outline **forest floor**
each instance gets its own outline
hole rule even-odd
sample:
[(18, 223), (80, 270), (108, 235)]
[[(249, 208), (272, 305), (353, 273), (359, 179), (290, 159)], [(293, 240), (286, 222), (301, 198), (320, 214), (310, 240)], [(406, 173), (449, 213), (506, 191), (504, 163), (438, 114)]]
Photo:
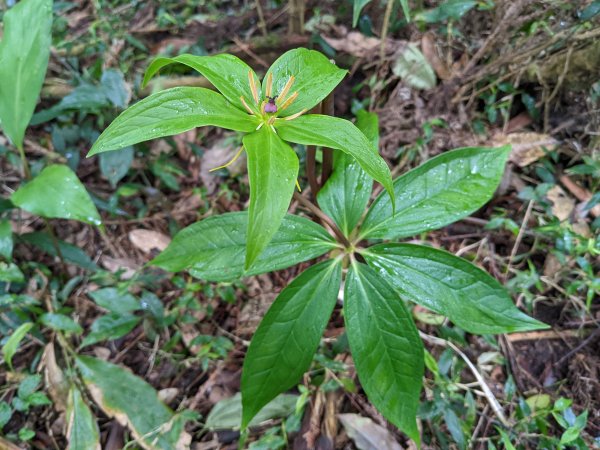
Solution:
[[(249, 63), (260, 76), (284, 51), (301, 46), (320, 50), (350, 72), (335, 92), (335, 115), (351, 119), (363, 107), (380, 117), (380, 151), (396, 176), (443, 152), (460, 147), (514, 145), (505, 176), (493, 199), (470, 218), (415, 238), (468, 259), (504, 283), (518, 307), (551, 326), (550, 330), (495, 336), (473, 336), (421, 307), (411, 306), (418, 328), (428, 335), (439, 336), (462, 350), (462, 354), (431, 341), (424, 344), (437, 364), (438, 374), (427, 371), (418, 420), (424, 448), (591, 448), (600, 445), (600, 192), (600, 27), (599, 2), (515, 1), (410, 2), (413, 20), (406, 21), (399, 1), (386, 13), (386, 2), (371, 2), (361, 11), (357, 26), (352, 28), (352, 2), (306, 2), (304, 16), (293, 9), (302, 2), (211, 2), (88, 0), (79, 2), (55, 2), (54, 40), (49, 69), (38, 110), (48, 114), (27, 132), (25, 150), (34, 172), (50, 162), (64, 162), (74, 168), (100, 210), (107, 232), (74, 221), (52, 220), (56, 238), (84, 250), (65, 263), (31, 235), (48, 227), (43, 220), (23, 212), (10, 216), (16, 238), (14, 261), (29, 278), (19, 293), (41, 300), (57, 294), (85, 330), (103, 313), (89, 295), (100, 289), (118, 288), (151, 304), (142, 321), (123, 337), (90, 345), (81, 351), (127, 367), (150, 383), (173, 410), (191, 410), (200, 414), (186, 426), (194, 449), (237, 449), (239, 431), (203, 426), (215, 405), (239, 392), (242, 362), (252, 333), (279, 291), (309, 264), (229, 283), (204, 283), (185, 274), (169, 274), (144, 265), (165, 248), (175, 232), (209, 215), (247, 209), (249, 193), (244, 157), (226, 170), (208, 172), (232, 158), (239, 146), (240, 134), (207, 127), (136, 146), (132, 154), (117, 153), (112, 158), (84, 158), (97, 136), (122, 111), (98, 96), (106, 71), (119, 74), (109, 91), (131, 104), (157, 89), (176, 85), (207, 86), (206, 80), (182, 67), (164, 72), (144, 90), (140, 86), (144, 70), (155, 55), (233, 53)], [(307, 440), (320, 449), (413, 448), (413, 444), (370, 405), (360, 386), (344, 341), (341, 309), (336, 308), (309, 376), (304, 378), (306, 404), (301, 415), (289, 408), (251, 432), (247, 444), (256, 449), (308, 448)], [(1, 431), (0, 448), (66, 448), (63, 413), (51, 404), (13, 412)], [(0, 371), (0, 399), (10, 404), (25, 373), (49, 374), (40, 357), (53, 332), (47, 329), (21, 347), (13, 360), (14, 370)], [(0, 185), (6, 197), (23, 182), (18, 156), (0, 134)], [(122, 449), (132, 438), (125, 427), (97, 410), (103, 450)], [(434, 77), (419, 69), (410, 81), (401, 73), (408, 45), (416, 45)], [(468, 359), (490, 389), (511, 425), (506, 428), (464, 359)], [(0, 336), (8, 336), (16, 317), (11, 305), (0, 301)], [(55, 395), (46, 383), (41, 389), (53, 400)], [(303, 213), (303, 205), (293, 202), (290, 210)], [(583, 417), (584, 425), (578, 428), (575, 417)]]

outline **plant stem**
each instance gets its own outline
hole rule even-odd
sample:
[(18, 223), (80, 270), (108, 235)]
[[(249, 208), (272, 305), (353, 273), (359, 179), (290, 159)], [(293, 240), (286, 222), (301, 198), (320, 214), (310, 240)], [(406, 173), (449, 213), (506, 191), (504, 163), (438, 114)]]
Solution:
[(263, 10), (261, 5), (260, 0), (255, 0), (255, 3), (259, 20), (258, 24), (262, 34), (266, 37), (268, 35), (267, 28), (264, 16)]
[(314, 204), (309, 200), (297, 192), (294, 192), (293, 196), (295, 200), (296, 200), (308, 209), (312, 213), (316, 216), (325, 224), (330, 227), (333, 232), (340, 243), (344, 245), (345, 248), (349, 248), (352, 246), (344, 234), (335, 223)]
[[(333, 153), (332, 149), (326, 148), (322, 148), (323, 156), (323, 160), (321, 178), (321, 182), (320, 186), (323, 187), (326, 182), (329, 178), (331, 174), (333, 166)], [(334, 101), (334, 93), (333, 91), (322, 101), (322, 114), (328, 115), (333, 117), (335, 116)]]
[[(313, 197), (316, 203), (317, 201), (317, 194), (320, 188), (317, 178), (316, 169), (316, 147), (312, 145), (307, 146), (306, 167), (306, 174)], [(322, 103), (318, 103), (310, 112), (310, 114), (322, 114)]]
[(382, 64), (385, 57), (385, 43), (388, 32), (391, 15), (393, 10), (393, 6), (394, 0), (388, 0), (387, 3), (383, 22), (380, 39), (381, 39), (380, 50), (380, 59)]
[(23, 144), (21, 144), (17, 146), (22, 163), (23, 174), (24, 178), (28, 180), (31, 178), (31, 174), (28, 162), (23, 148)]

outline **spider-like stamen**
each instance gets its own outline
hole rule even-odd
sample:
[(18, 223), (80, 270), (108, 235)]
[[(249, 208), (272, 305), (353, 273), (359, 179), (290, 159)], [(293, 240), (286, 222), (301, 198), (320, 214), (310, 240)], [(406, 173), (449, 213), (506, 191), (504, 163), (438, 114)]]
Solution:
[(272, 73), (269, 73), (267, 77), (265, 88), (265, 94), (267, 97), (271, 97), (272, 95), (272, 87), (273, 77)]
[(292, 75), (291, 75), (278, 97), (281, 102), (285, 101), (288, 93), (294, 83), (295, 79), (296, 78)]
[(283, 103), (278, 109), (280, 112), (284, 110), (292, 104), (297, 97), (298, 96), (298, 92), (294, 92), (288, 99), (283, 102)]
[(217, 170), (225, 168), (232, 164), (238, 159), (242, 152), (244, 148), (243, 146), (240, 146), (239, 150), (231, 160), (225, 164), (214, 168), (209, 170), (209, 172), (213, 172)]
[(254, 112), (247, 103), (244, 97), (242, 96), (241, 95), (240, 99), (243, 105), (249, 113), (253, 115), (254, 113)]
[(294, 114), (290, 116), (285, 117), (282, 119), (287, 120), (292, 120), (304, 114), (304, 113), (308, 110), (304, 109), (303, 110)]
[(260, 122), (256, 129), (254, 130), (257, 131), (261, 129), (261, 128), (264, 124), (264, 122)]
[(254, 77), (252, 70), (249, 70), (248, 75), (249, 82), (251, 91), (256, 104), (258, 105), (260, 101), (259, 96), (255, 82)]
[(273, 125), (269, 125), (274, 134), (278, 135), (276, 134), (278, 134), (274, 126)]
[(302, 191), (298, 181), (298, 179), (296, 179), (296, 186), (299, 192), (301, 193)]
[(265, 108), (264, 110), (266, 103), (267, 105), (268, 101), (266, 99), (262, 101), (259, 108), (260, 110), (264, 115), (265, 112)]

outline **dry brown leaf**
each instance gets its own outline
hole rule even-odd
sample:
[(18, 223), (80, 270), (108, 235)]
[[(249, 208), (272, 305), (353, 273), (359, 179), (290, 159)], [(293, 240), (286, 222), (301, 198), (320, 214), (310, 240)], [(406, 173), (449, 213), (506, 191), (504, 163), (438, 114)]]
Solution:
[(561, 221), (568, 219), (574, 209), (575, 205), (575, 200), (568, 196), (566, 192), (558, 185), (550, 189), (546, 195), (548, 199), (553, 203), (552, 210), (553, 215)]
[(109, 256), (103, 256), (100, 260), (101, 265), (110, 272), (115, 273), (120, 270), (124, 271), (121, 277), (126, 280), (131, 278), (135, 275), (136, 271), (140, 269), (141, 265), (137, 263), (131, 259), (127, 258), (113, 258)]
[[(200, 172), (200, 177), (204, 186), (209, 194), (214, 192), (218, 184), (218, 175), (210, 170), (223, 165), (232, 160), (238, 152), (239, 147), (232, 143), (230, 139), (226, 138), (215, 143), (211, 148), (206, 150), (202, 156)], [(246, 165), (246, 156), (244, 151), (232, 164), (226, 167), (232, 176), (236, 176), (244, 172)]]
[(66, 379), (63, 372), (56, 362), (56, 358), (54, 344), (51, 342), (46, 345), (42, 358), (45, 370), (44, 372), (45, 382), (50, 396), (57, 411), (65, 411), (67, 406), (69, 388), (69, 384)]
[(158, 396), (161, 401), (166, 404), (170, 404), (177, 396), (179, 393), (179, 389), (177, 388), (171, 387), (169, 388), (165, 388), (158, 391)]
[(163, 251), (169, 244), (172, 240), (169, 236), (153, 230), (137, 229), (129, 232), (128, 236), (132, 244), (143, 252), (149, 254), (155, 251)]
[(492, 138), (491, 146), (500, 146), (508, 144), (512, 144), (512, 149), (509, 160), (520, 167), (524, 167), (529, 165), (543, 157), (547, 151), (558, 145), (558, 141), (549, 135), (545, 134), (529, 132), (522, 132), (524, 133), (498, 134)]
[(380, 45), (380, 39), (373, 37), (369, 37), (357, 31), (351, 31), (343, 38), (339, 39), (323, 36), (324, 40), (337, 51), (341, 51), (360, 58), (368, 56), (374, 52), (377, 51)]
[(435, 42), (435, 34), (431, 32), (426, 32), (421, 39), (421, 50), (423, 54), (440, 79), (445, 80), (452, 78), (452, 72), (438, 54), (437, 48)]

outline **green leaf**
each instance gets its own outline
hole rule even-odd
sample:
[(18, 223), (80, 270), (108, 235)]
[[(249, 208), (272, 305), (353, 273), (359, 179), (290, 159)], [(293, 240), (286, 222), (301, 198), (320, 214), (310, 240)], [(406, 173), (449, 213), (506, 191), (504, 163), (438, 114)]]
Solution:
[(418, 444), (420, 439), (416, 423), (416, 415), (424, 370), (423, 346), (415, 326), (402, 301), (391, 287), (369, 267), (360, 263), (355, 263), (349, 271), (346, 281), (344, 299), (344, 312), (347, 336), (360, 382), (370, 401), (386, 418), (404, 432)]
[(337, 247), (336, 243), (323, 227), (303, 217), (289, 215), (285, 216), (279, 229), (251, 269), (244, 273), (244, 259), (247, 239), (248, 211), (223, 214), (206, 218), (180, 231), (173, 239), (169, 246), (150, 263), (163, 269), (173, 272), (190, 269), (193, 276), (210, 281), (231, 281), (239, 278), (282, 269), (319, 256)]
[[(241, 394), (238, 393), (231, 397), (221, 400), (213, 407), (206, 420), (205, 427), (210, 430), (241, 429), (242, 407), (242, 401)], [(281, 394), (262, 409), (249, 424), (250, 427), (256, 426), (268, 420), (279, 418), (284, 418), (294, 413), (299, 396), (291, 394)]]
[(399, 52), (398, 56), (392, 67), (393, 73), (398, 76), (408, 85), (414, 88), (423, 90), (432, 89), (437, 85), (437, 79), (435, 73), (428, 61), (415, 43), (409, 43), (403, 51)]
[[(77, 265), (87, 270), (94, 271), (98, 269), (98, 267), (87, 254), (82, 249), (61, 240), (57, 240), (58, 246), (60, 253), (66, 262)], [(19, 241), (22, 242), (28, 243), (55, 257), (59, 256), (52, 238), (48, 233), (42, 232), (33, 232), (18, 236)]]
[(101, 87), (85, 82), (76, 87), (72, 92), (65, 97), (58, 103), (47, 109), (37, 112), (31, 120), (30, 125), (36, 125), (47, 122), (68, 111), (86, 111), (97, 110), (111, 105), (110, 101), (106, 96), (104, 91)]
[(290, 121), (280, 120), (275, 122), (277, 132), (282, 139), (299, 144), (323, 146), (340, 150), (350, 155), (357, 160), (361, 167), (374, 179), (383, 185), (390, 196), (390, 201), (394, 202), (394, 191), (390, 171), (386, 163), (378, 153), (373, 151), (373, 147), (365, 135), (352, 123), (344, 119), (321, 115), (305, 115)]
[(16, 206), (31, 213), (47, 218), (59, 218), (76, 220), (95, 225), (101, 225), (101, 220), (97, 210), (85, 188), (76, 175), (67, 165), (50, 165), (43, 169), (38, 176), (20, 188), (12, 195), (11, 200)]
[[(372, 190), (372, 179), (360, 166), (354, 158), (342, 152), (334, 152), (334, 171), (323, 187), (318, 193), (317, 197), (319, 205), (324, 212), (331, 217), (347, 237), (360, 220), (368, 204)], [(373, 147), (373, 152), (377, 154), (379, 137), (378, 130), (378, 118), (376, 114), (360, 110), (357, 115), (357, 128), (364, 133)]]
[(30, 322), (26, 322), (21, 325), (13, 332), (5, 343), (2, 347), (2, 353), (5, 361), (12, 370), (13, 368), (12, 363), (12, 359), (18, 348), (20, 343), (33, 326), (34, 324)]
[(166, 136), (175, 135), (202, 126), (213, 125), (237, 131), (251, 132), (258, 126), (258, 119), (233, 107), (222, 95), (208, 89), (193, 87), (178, 87), (158, 92), (138, 102), (124, 111), (107, 127), (94, 144), (87, 157), (104, 152), (124, 148), (141, 142)]
[(341, 279), (341, 259), (325, 261), (308, 269), (288, 285), (279, 295), (270, 308), (261, 322), (253, 337), (244, 361), (241, 385), (243, 405), (242, 429), (246, 427), (252, 419), (263, 407), (280, 394), (294, 387), (309, 368), (313, 357), (337, 300)]
[(85, 384), (94, 400), (103, 411), (110, 417), (118, 417), (119, 422), (129, 427), (138, 444), (145, 449), (171, 450), (178, 447), (177, 443), (185, 438), (186, 434), (181, 428), (173, 426), (177, 418), (168, 407), (162, 403), (153, 387), (127, 370), (116, 365), (88, 356), (80, 356), (76, 358), (76, 363)]
[(9, 283), (20, 283), (24, 281), (24, 274), (16, 264), (12, 263), (6, 263), (0, 261), (0, 282)]
[(134, 148), (130, 146), (117, 151), (102, 153), (100, 154), (99, 161), (101, 173), (107, 178), (113, 188), (115, 188), (117, 183), (127, 174), (132, 164), (134, 156)]
[(371, 2), (371, 0), (354, 0), (353, 3), (353, 14), (352, 27), (355, 28), (357, 24), (360, 17), (360, 14), (362, 10), (367, 4)]
[(250, 187), (250, 201), (248, 221), (245, 266), (246, 271), (250, 268), (272, 239), (279, 228), (289, 206), (298, 174), (299, 166), (298, 158), (292, 148), (266, 126), (259, 130), (244, 137), (243, 142), (247, 155), (248, 174)]
[(172, 58), (160, 57), (155, 59), (148, 68), (144, 76), (143, 87), (162, 68), (168, 65), (177, 63), (185, 65), (197, 71), (209, 80), (215, 87), (233, 106), (242, 111), (246, 111), (240, 99), (241, 95), (258, 113), (258, 107), (254, 102), (249, 79), (249, 72), (251, 73), (259, 91), (260, 85), (257, 76), (250, 66), (234, 55), (224, 54), (209, 56), (196, 56), (187, 54)]
[(361, 253), (369, 264), (391, 285), (396, 289), (402, 298), (413, 301), (431, 310), (446, 316), (457, 325), (470, 333), (481, 334), (495, 334), (548, 328), (548, 326), (526, 315), (515, 306), (505, 289), (493, 277), (469, 262), (444, 251), (418, 245), (393, 243), (373, 246)]
[[(410, 22), (411, 18), (410, 9), (408, 2), (408, 0), (400, 0), (400, 1), (404, 16), (405, 16), (407, 22)], [(392, 1), (394, 0), (389, 0)]]
[[(280, 56), (268, 70), (265, 76), (266, 81), (271, 73), (273, 78), (272, 95), (279, 95), (292, 75), (295, 79), (287, 96), (288, 97), (294, 93), (298, 93), (296, 100), (288, 107), (277, 115), (281, 117), (289, 116), (304, 110), (308, 111), (324, 99), (343, 79), (347, 71), (339, 68), (320, 52), (303, 48), (298, 48), (289, 51)], [(263, 99), (265, 96), (266, 83), (263, 82)]]
[(121, 108), (126, 108), (131, 96), (131, 91), (127, 84), (121, 71), (117, 69), (107, 69), (102, 73), (101, 82), (104, 94), (109, 101), (115, 106)]
[(72, 386), (68, 395), (68, 404), (66, 414), (67, 428), (66, 437), (69, 443), (68, 450), (100, 450), (99, 435), (98, 427), (95, 418), (90, 409), (84, 400), (80, 392), (76, 387)]
[(477, 1), (471, 0), (448, 0), (441, 3), (438, 7), (420, 12), (415, 15), (415, 21), (422, 21), (428, 23), (433, 23), (442, 22), (450, 19), (454, 20), (458, 20), (471, 9), (477, 5)]
[(0, 401), (0, 432), (4, 426), (9, 422), (12, 416), (12, 409), (8, 403), (4, 401)]
[(8, 220), (0, 220), (0, 256), (4, 257), (6, 260), (10, 261), (12, 257), (13, 246), (13, 242), (11, 222)]
[(108, 315), (102, 316), (95, 320), (90, 327), (90, 332), (83, 340), (80, 346), (82, 348), (104, 340), (115, 340), (129, 333), (140, 321), (140, 317), (130, 314), (118, 314), (114, 313)]
[(88, 295), (92, 298), (97, 305), (111, 312), (118, 314), (125, 314), (140, 309), (140, 302), (134, 296), (127, 292), (121, 292), (115, 288), (104, 288), (89, 293)]
[(82, 327), (69, 317), (65, 315), (56, 313), (45, 313), (39, 317), (39, 322), (55, 330), (64, 331), (70, 333), (79, 334), (83, 332)]
[(386, 196), (380, 195), (372, 205), (361, 227), (361, 237), (366, 238), (397, 239), (440, 228), (469, 215), (485, 204), (493, 195), (501, 179), (511, 146), (495, 148), (463, 148), (444, 153), (430, 160), (393, 181), (397, 200), (395, 214), (392, 216), (392, 204)]
[(4, 30), (2, 40), (0, 44), (0, 119), (4, 132), (18, 148), (22, 148), (25, 131), (34, 111), (45, 76), (48, 63), (51, 43), (52, 11), (52, 0), (23, 0), (4, 13)]

